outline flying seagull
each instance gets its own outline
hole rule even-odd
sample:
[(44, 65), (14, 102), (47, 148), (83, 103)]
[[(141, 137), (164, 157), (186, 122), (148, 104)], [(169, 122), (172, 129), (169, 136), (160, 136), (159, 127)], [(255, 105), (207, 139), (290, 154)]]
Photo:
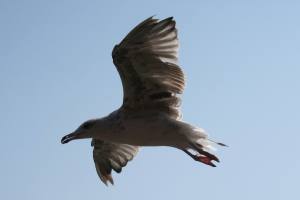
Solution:
[(111, 174), (112, 170), (120, 173), (122, 169), (137, 153), (140, 146), (166, 146), (178, 148), (197, 161), (215, 167), (214, 161), (219, 162), (219, 159), (211, 153), (212, 146), (216, 144), (223, 146), (226, 145), (210, 140), (204, 130), (195, 126), (189, 124), (181, 120), (180, 105), (181, 100), (179, 95), (183, 93), (185, 84), (184, 75), (178, 64), (178, 41), (176, 24), (172, 17), (160, 21), (151, 17), (138, 24), (118, 45), (113, 48), (112, 55), (113, 61), (119, 73), (122, 82), (124, 95), (123, 99), (123, 103), (121, 107), (107, 116), (102, 118), (89, 120), (80, 125), (75, 131), (65, 136), (61, 140), (62, 145), (76, 139), (92, 138), (93, 156), (97, 173), (103, 183), (108, 184), (109, 181), (113, 185), (113, 179)]

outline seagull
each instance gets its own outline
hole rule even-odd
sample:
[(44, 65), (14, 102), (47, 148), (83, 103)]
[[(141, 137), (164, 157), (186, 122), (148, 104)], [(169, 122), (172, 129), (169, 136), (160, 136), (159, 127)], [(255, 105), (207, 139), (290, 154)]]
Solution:
[(144, 146), (164, 146), (173, 147), (181, 150), (195, 160), (210, 166), (215, 167), (214, 161), (219, 162), (219, 160), (212, 152), (216, 145), (225, 146), (227, 145), (209, 139), (207, 133), (202, 129), (182, 121), (182, 116), (180, 110), (181, 95), (185, 86), (185, 76), (178, 64), (178, 48), (179, 44), (177, 34), (176, 23), (172, 17), (161, 20), (150, 17), (143, 21), (130, 31), (126, 37), (117, 45), (113, 48), (112, 55), (113, 61), (119, 73), (123, 87), (123, 104), (119, 109), (102, 118), (88, 120), (80, 125), (75, 131), (61, 138), (61, 143), (64, 144), (76, 139), (92, 138), (93, 153), (93, 157), (97, 173), (102, 182), (107, 185), (109, 183), (113, 185), (112, 170), (120, 174), (123, 167), (137, 154), (139, 147)]

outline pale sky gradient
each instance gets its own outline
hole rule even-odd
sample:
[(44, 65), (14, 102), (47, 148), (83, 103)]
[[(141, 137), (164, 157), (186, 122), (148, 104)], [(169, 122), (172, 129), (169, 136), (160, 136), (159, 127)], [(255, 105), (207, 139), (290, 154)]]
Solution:
[[(184, 199), (197, 200), (205, 199), (216, 200), (287, 200), (299, 199), (300, 171), (299, 147), (300, 135), (300, 6), (299, 1), (174, 1), (82, 1), (0, 0), (0, 135), (0, 199), (11, 200), (55, 200), (109, 199), (178, 200)], [(194, 161), (183, 152), (170, 148), (144, 148), (133, 161), (128, 164), (121, 174), (114, 174), (115, 186), (107, 187), (101, 183), (94, 168), (90, 140), (75, 141), (65, 145), (60, 144), (61, 137), (72, 131), (86, 119), (103, 116), (118, 108), (122, 101), (122, 86), (111, 58), (111, 50), (137, 23), (154, 14), (159, 18), (174, 16), (179, 30), (180, 48), (180, 63), (187, 76), (187, 85), (183, 98), (183, 119), (207, 130), (212, 138), (228, 144), (231, 148), (221, 148), (217, 153), (221, 161), (217, 168), (210, 168)]]

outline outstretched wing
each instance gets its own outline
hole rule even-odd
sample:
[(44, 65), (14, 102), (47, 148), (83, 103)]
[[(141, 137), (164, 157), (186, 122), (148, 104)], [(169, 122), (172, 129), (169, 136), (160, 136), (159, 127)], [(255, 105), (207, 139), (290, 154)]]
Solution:
[(179, 94), (183, 92), (185, 84), (184, 75), (178, 64), (178, 44), (177, 31), (175, 27), (176, 24), (172, 17), (160, 21), (151, 17), (150, 17), (134, 28), (123, 40), (120, 44), (115, 46), (112, 53), (113, 60), (122, 80), (124, 96), (123, 101), (123, 107), (130, 109), (145, 109), (158, 110), (166, 113), (177, 119), (180, 114), (179, 110), (180, 102)]
[(102, 182), (107, 185), (108, 181), (112, 184), (114, 183), (113, 180), (111, 173), (113, 169), (115, 172), (120, 173), (122, 169), (122, 167), (126, 166), (127, 162), (133, 159), (133, 157), (137, 154), (138, 150), (138, 146), (134, 146), (125, 144), (120, 144), (102, 141), (103, 140), (93, 139), (91, 145), (94, 146), (93, 154), (93, 158), (94, 160), (97, 173)]

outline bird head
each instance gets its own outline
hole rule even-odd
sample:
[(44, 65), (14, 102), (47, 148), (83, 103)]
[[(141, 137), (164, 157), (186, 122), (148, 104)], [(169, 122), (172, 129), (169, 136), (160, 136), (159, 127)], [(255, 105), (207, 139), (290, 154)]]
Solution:
[(97, 120), (93, 119), (91, 120), (89, 120), (83, 123), (73, 132), (69, 134), (62, 137), (61, 142), (63, 144), (70, 142), (72, 140), (78, 139), (91, 138), (94, 131)]

